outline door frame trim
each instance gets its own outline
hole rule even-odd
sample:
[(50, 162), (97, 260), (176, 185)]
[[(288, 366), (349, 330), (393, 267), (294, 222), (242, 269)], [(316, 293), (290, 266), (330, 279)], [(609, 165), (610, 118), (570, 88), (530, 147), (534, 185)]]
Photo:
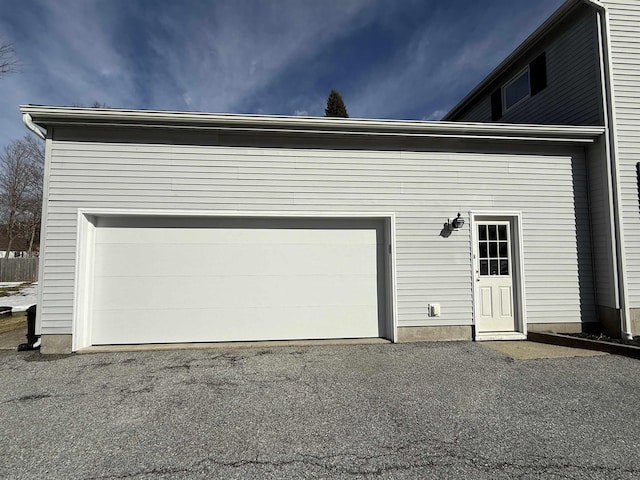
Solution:
[[(523, 254), (522, 212), (516, 211), (485, 210), (481, 211), (469, 211), (470, 223), (472, 300), (472, 320), (474, 340), (519, 340), (526, 339), (527, 333), (527, 326), (525, 288), (524, 259)], [(483, 333), (477, 331), (477, 310), (478, 288), (476, 278), (476, 244), (477, 240), (476, 225), (480, 219), (489, 219), (487, 218), (512, 221), (512, 247), (514, 251), (513, 266), (514, 298), (515, 328), (514, 332), (491, 332)]]
[(377, 219), (382, 221), (385, 241), (385, 273), (384, 271), (386, 313), (384, 337), (394, 343), (398, 342), (398, 326), (396, 268), (396, 214), (388, 212), (302, 212), (280, 211), (247, 211), (243, 212), (208, 210), (135, 209), (117, 208), (78, 208), (77, 213), (77, 223), (74, 292), (72, 322), (72, 352), (91, 346), (91, 307), (93, 300), (93, 270), (95, 251), (96, 222), (98, 217), (118, 217), (137, 216), (160, 217), (199, 217), (281, 219), (293, 218), (316, 219)]

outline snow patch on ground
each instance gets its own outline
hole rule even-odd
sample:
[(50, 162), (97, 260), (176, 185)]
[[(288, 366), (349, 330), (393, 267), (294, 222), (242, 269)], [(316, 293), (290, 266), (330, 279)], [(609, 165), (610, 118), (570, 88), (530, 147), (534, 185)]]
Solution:
[[(17, 291), (8, 296), (0, 297), (0, 306), (11, 306), (14, 312), (26, 311), (31, 306), (37, 303), (37, 283), (32, 283)], [(0, 283), (0, 288), (5, 287), (17, 286), (21, 284), (21, 282), (16, 283), (14, 282), (6, 282), (4, 283)]]

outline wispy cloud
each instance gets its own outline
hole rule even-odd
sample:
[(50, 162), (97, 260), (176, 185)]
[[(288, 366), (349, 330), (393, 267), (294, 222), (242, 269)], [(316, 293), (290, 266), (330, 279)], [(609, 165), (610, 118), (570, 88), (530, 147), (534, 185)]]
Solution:
[(356, 95), (350, 103), (351, 109), (362, 117), (379, 116), (391, 118), (434, 119), (440, 117), (452, 107), (535, 29), (563, 1), (559, 0), (540, 0), (539, 4), (535, 2), (523, 2), (518, 0), (486, 2), (474, 9), (462, 8), (461, 2), (455, 1), (438, 3), (438, 8), (430, 9), (421, 27), (414, 30), (413, 34), (403, 47), (393, 51), (394, 55), (382, 64), (369, 81), (356, 91)]
[(447, 112), (447, 110), (435, 110), (428, 115), (424, 117), (420, 119), (426, 121), (431, 121), (440, 120)]
[(115, 107), (304, 115), (322, 115), (329, 89), (339, 88), (352, 117), (435, 118), (461, 98), (471, 86), (551, 12), (563, 0), (497, 0), (477, 4), (466, 1), (406, 0), (391, 3), (385, 0), (325, 0), (321, 2), (237, 0), (202, 1), (116, 0), (0, 0), (0, 35), (15, 44), (18, 57), (25, 65), (22, 73), (0, 78), (0, 146), (24, 134), (17, 108), (20, 103), (91, 105), (95, 100)]
[(156, 21), (165, 28), (152, 30), (145, 40), (149, 49), (153, 51), (162, 64), (157, 67), (157, 82), (148, 85), (151, 103), (161, 108), (184, 107), (171, 92), (174, 88), (191, 99), (191, 105), (198, 109), (212, 111), (238, 111), (245, 100), (262, 86), (271, 82), (282, 70), (323, 48), (344, 32), (363, 10), (365, 1), (333, 3), (335, 8), (328, 10), (322, 4), (295, 1), (281, 2), (215, 2), (195, 15), (182, 15), (180, 29), (176, 29), (176, 19), (168, 16), (171, 12), (157, 14)]

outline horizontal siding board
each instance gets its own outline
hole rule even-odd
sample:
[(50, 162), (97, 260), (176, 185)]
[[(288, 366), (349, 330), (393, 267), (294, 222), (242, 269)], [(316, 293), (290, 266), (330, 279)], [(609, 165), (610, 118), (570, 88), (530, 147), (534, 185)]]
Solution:
[[(466, 171), (476, 174), (477, 178), (456, 177), (463, 171), (450, 170), (429, 176), (417, 171), (414, 175), (397, 170), (392, 181), (384, 173), (368, 174), (361, 174), (345, 172), (336, 173), (334, 178), (327, 174), (310, 171), (293, 171), (280, 173), (253, 171), (231, 178), (225, 175), (213, 176), (200, 176), (194, 173), (190, 177), (182, 175), (175, 176), (168, 182), (162, 180), (154, 184), (155, 176), (135, 177), (127, 177), (119, 184), (116, 177), (105, 179), (98, 179), (92, 176), (59, 175), (52, 179), (52, 184), (75, 182), (82, 188), (97, 184), (99, 186), (120, 185), (124, 188), (134, 188), (138, 177), (140, 187), (164, 185), (163, 188), (216, 185), (221, 187), (237, 185), (238, 178), (244, 180), (243, 187), (256, 186), (269, 187), (302, 185), (307, 186), (333, 186), (338, 185), (346, 187), (405, 188), (422, 188), (426, 186), (444, 188), (443, 185), (457, 183), (484, 184), (486, 179), (491, 180), (492, 184), (508, 183), (499, 177), (504, 173), (510, 173), (514, 179), (526, 180), (527, 176), (532, 173), (543, 179), (560, 183), (568, 183), (566, 176), (567, 171), (556, 171), (552, 168), (547, 172), (540, 172), (535, 168), (528, 168), (516, 166), (498, 168), (492, 167), (479, 171)], [(263, 183), (256, 179), (255, 173), (259, 173)], [(540, 188), (550, 188), (547, 183)], [(288, 175), (285, 180), (282, 175)]]
[(61, 335), (68, 334), (68, 327), (66, 327), (66, 322), (62, 322), (64, 323), (59, 327), (54, 324), (48, 323), (42, 327), (41, 333), (45, 335)]
[[(426, 201), (437, 200), (441, 194), (456, 187), (451, 184), (450, 188), (442, 187), (421, 193), (419, 188), (409, 189), (394, 188), (377, 191), (373, 188), (353, 188), (351, 193), (345, 193), (345, 188), (311, 187), (306, 189), (302, 186), (287, 188), (259, 189), (254, 186), (235, 189), (231, 187), (223, 188), (198, 188), (188, 187), (178, 190), (152, 189), (118, 189), (114, 187), (99, 189), (106, 194), (117, 197), (119, 201), (130, 202), (139, 198), (156, 197), (163, 195), (170, 197), (206, 197), (212, 202), (223, 202), (231, 196), (236, 196), (233, 200), (268, 201), (272, 199), (282, 199), (290, 202), (308, 199), (322, 199), (328, 201), (338, 200), (343, 201), (372, 199), (372, 201), (385, 202), (387, 198), (401, 197), (409, 204), (421, 204)], [(463, 187), (472, 187), (477, 191), (458, 196), (460, 199), (473, 198), (480, 192), (485, 191), (494, 197), (499, 197), (503, 191), (508, 196), (516, 197), (528, 194), (543, 197), (549, 201), (573, 200), (574, 196), (571, 191), (559, 192), (563, 185), (555, 184), (539, 189), (525, 189), (519, 194), (514, 194), (510, 185), (499, 183), (488, 185), (484, 181), (477, 184), (473, 182), (464, 182)], [(90, 188), (78, 188), (73, 191), (53, 194), (49, 197), (51, 201), (66, 201), (85, 197), (95, 190)], [(536, 204), (536, 198), (531, 198), (530, 203)], [(167, 197), (167, 201), (175, 199)]]

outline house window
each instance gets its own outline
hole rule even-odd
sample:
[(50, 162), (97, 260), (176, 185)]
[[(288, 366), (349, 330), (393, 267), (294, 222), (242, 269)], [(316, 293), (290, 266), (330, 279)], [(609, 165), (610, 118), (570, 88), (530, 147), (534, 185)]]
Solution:
[(503, 96), (503, 100), (504, 110), (507, 111), (520, 102), (530, 96), (530, 84), (529, 67), (527, 67), (506, 84), (505, 85), (502, 92)]
[(539, 55), (513, 78), (493, 92), (491, 96), (491, 117), (494, 122), (501, 119), (504, 113), (516, 105), (528, 98), (533, 97), (542, 91), (547, 87), (547, 72), (546, 55), (544, 52)]

